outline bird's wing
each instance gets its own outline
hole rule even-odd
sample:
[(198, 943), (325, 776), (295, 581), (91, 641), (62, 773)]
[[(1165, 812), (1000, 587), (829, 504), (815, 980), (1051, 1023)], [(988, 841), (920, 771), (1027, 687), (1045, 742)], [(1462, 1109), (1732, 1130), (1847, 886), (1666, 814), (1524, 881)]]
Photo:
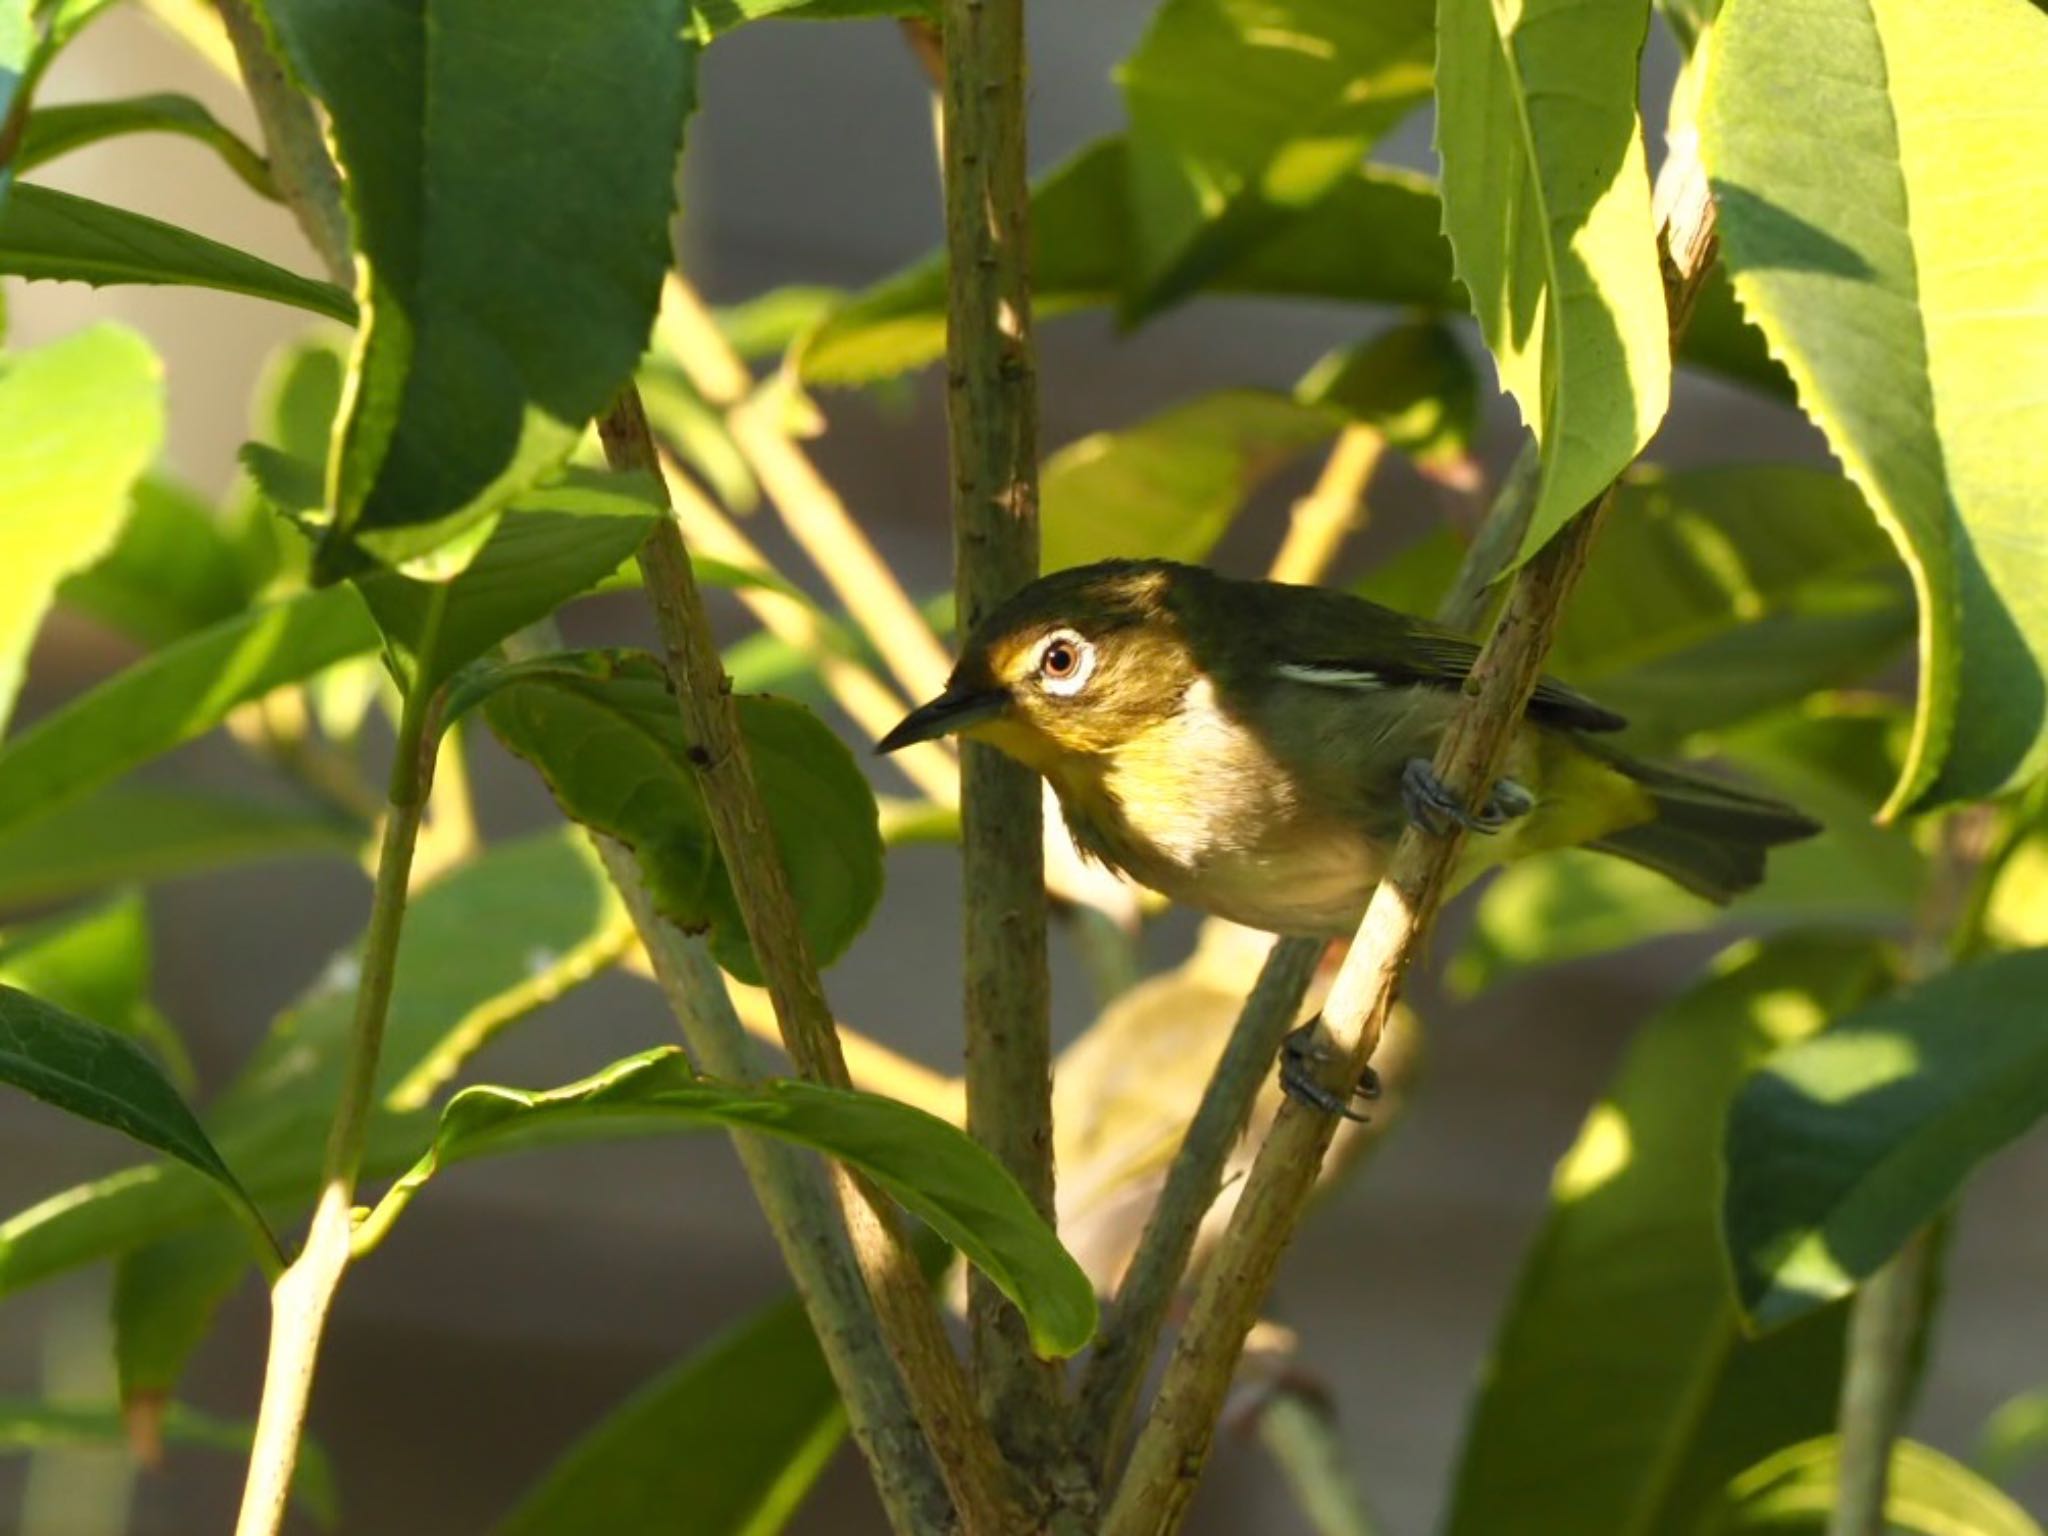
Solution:
[[(1466, 639), (1411, 621), (1396, 645), (1373, 645), (1369, 655), (1292, 659), (1278, 663), (1276, 673), (1293, 681), (1319, 686), (1365, 690), (1396, 686), (1460, 687), (1479, 656), (1479, 647)], [(1531, 697), (1528, 713), (1537, 720), (1584, 731), (1615, 731), (1626, 727), (1627, 719), (1566, 685), (1548, 677), (1540, 679)]]

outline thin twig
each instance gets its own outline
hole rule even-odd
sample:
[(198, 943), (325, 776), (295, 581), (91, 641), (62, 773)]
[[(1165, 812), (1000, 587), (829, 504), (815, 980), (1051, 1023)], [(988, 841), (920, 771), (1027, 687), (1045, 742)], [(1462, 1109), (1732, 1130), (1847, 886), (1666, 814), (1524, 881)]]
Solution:
[[(850, 1078), (738, 726), (729, 689), (679, 530), (671, 517), (658, 520), (639, 554), (646, 590), (653, 603), (689, 747), (718, 845), (757, 961), (767, 982), (786, 1048), (801, 1072), (817, 1082), (850, 1087)], [(845, 1215), (855, 1254), (902, 1378), (969, 1536), (1003, 1532), (1008, 1498), (1000, 1454), (973, 1406), (966, 1378), (946, 1339), (938, 1312), (894, 1206), (840, 1169)], [(636, 390), (629, 385), (597, 424), (612, 468), (660, 477), (657, 450)]]
[(1247, 1124), (1257, 1092), (1271, 1069), (1284, 1034), (1293, 1025), (1325, 944), (1320, 939), (1281, 938), (1271, 949), (1172, 1163), (1134, 1255), (1104, 1317), (1082, 1381), (1073, 1441), (1097, 1479), (1116, 1463), (1129, 1428), (1130, 1413), (1204, 1219), (1216, 1199), (1227, 1160)]
[[(1338, 1121), (1289, 1099), (1257, 1158), (1228, 1228), (1211, 1259), (1127, 1472), (1102, 1526), (1103, 1536), (1166, 1536), (1177, 1529), (1197, 1483), (1247, 1331), (1254, 1325), (1283, 1251), (1306, 1205)], [(1493, 633), (1464, 686), (1468, 697), (1438, 748), (1434, 768), (1467, 808), (1476, 804), (1494, 779), (1541, 670), (1564, 601), (1579, 575), (1613, 490), (1611, 486), (1521, 569)], [(1441, 903), (1464, 840), (1458, 832), (1440, 838), (1411, 827), (1401, 837), (1322, 1011), (1325, 1057), (1317, 1076), (1328, 1092), (1346, 1096), (1369, 1063), (1405, 969)], [(1674, 339), (1681, 331), (1713, 251), (1713, 207), (1696, 158), (1674, 154), (1665, 167), (1666, 294)]]
[(885, 663), (915, 700), (926, 699), (941, 690), (952, 663), (931, 628), (834, 489), (772, 414), (781, 405), (773, 390), (754, 396), (752, 377), (693, 287), (678, 273), (670, 273), (657, 334), (707, 402), (724, 411), (733, 440), (791, 533), (850, 615), (874, 643)]
[(336, 285), (353, 290), (355, 279), (350, 233), (343, 198), (341, 177), (321, 135), (311, 100), (292, 84), (257, 15), (246, 0), (216, 0), (263, 137), (273, 182), (331, 278)]
[[(1036, 370), (1031, 329), (1024, 105), (1026, 67), (1022, 0), (948, 0), (944, 12), (944, 176), (948, 270), (948, 418), (955, 540), (955, 588), (963, 634), (1038, 574)], [(969, 741), (962, 749), (966, 1072), (969, 1129), (1015, 1176), (1042, 1215), (1054, 1218), (1051, 1079), (1041, 785), (1036, 775), (987, 746)], [(1007, 1452), (1035, 1488), (1055, 1495), (1056, 1467), (1066, 1459), (1059, 1374), (1035, 1355), (1018, 1311), (978, 1275), (970, 1286), (970, 1320), (980, 1401)]]
[(301, 1440), (326, 1317), (351, 1256), (352, 1212), (406, 904), (412, 860), (432, 773), (433, 737), (430, 702), (414, 698), (407, 700), (399, 725), (381, 850), (363, 952), (347, 1061), (324, 1158), (321, 1189), (304, 1248), (272, 1287), (272, 1321), (264, 1384), (236, 1536), (275, 1536), (282, 1521)]
[(1321, 580), (1345, 541), (1363, 525), (1365, 518), (1364, 492), (1387, 447), (1383, 434), (1368, 425), (1354, 424), (1340, 432), (1312, 489), (1293, 506), (1289, 527), (1269, 572), (1270, 580), (1311, 585)]
[(1258, 1436), (1279, 1467), (1302, 1512), (1318, 1536), (1380, 1536), (1353, 1474), (1328, 1403), (1303, 1387), (1283, 1384), (1259, 1409), (1257, 1425)]

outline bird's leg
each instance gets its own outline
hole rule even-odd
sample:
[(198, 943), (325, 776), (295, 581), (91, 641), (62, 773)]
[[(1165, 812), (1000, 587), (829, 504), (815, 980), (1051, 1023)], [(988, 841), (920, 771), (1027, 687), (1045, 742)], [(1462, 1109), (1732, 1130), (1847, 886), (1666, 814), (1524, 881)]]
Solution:
[[(1329, 1048), (1318, 1039), (1322, 1019), (1317, 1015), (1285, 1036), (1282, 1045), (1279, 1076), (1283, 1092), (1298, 1101), (1333, 1115), (1363, 1123), (1370, 1118), (1351, 1109), (1344, 1100), (1322, 1086), (1316, 1079), (1315, 1069), (1330, 1056)], [(1368, 1100), (1378, 1099), (1381, 1091), (1380, 1078), (1370, 1065), (1364, 1068), (1353, 1093)]]
[(1469, 812), (1441, 780), (1429, 759), (1420, 757), (1408, 760), (1401, 774), (1401, 800), (1410, 820), (1425, 831), (1442, 837), (1454, 824), (1485, 835), (1498, 831), (1510, 821), (1528, 813), (1535, 807), (1535, 796), (1517, 780), (1504, 777), (1497, 781), (1478, 812)]

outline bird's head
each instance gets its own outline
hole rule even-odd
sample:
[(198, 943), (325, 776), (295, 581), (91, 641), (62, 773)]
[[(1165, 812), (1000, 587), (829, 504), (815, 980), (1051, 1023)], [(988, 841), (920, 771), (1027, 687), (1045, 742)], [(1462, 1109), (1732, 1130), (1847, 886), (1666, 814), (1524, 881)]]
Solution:
[(1112, 561), (1055, 573), (1028, 585), (986, 617), (972, 632), (944, 692), (912, 712), (877, 745), (880, 753), (955, 733), (988, 743), (1043, 773), (1075, 757), (1103, 757), (1176, 711), (1196, 668), (1187, 618), (1202, 572), (1164, 562)]

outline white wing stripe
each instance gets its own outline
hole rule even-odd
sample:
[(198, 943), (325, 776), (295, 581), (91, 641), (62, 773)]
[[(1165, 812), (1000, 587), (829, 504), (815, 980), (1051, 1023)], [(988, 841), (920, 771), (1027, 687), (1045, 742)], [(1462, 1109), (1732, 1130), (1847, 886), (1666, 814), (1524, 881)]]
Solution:
[(1380, 674), (1367, 670), (1355, 670), (1323, 666), (1282, 664), (1276, 668), (1277, 675), (1286, 679), (1316, 686), (1368, 691), (1388, 686), (1387, 680)]

